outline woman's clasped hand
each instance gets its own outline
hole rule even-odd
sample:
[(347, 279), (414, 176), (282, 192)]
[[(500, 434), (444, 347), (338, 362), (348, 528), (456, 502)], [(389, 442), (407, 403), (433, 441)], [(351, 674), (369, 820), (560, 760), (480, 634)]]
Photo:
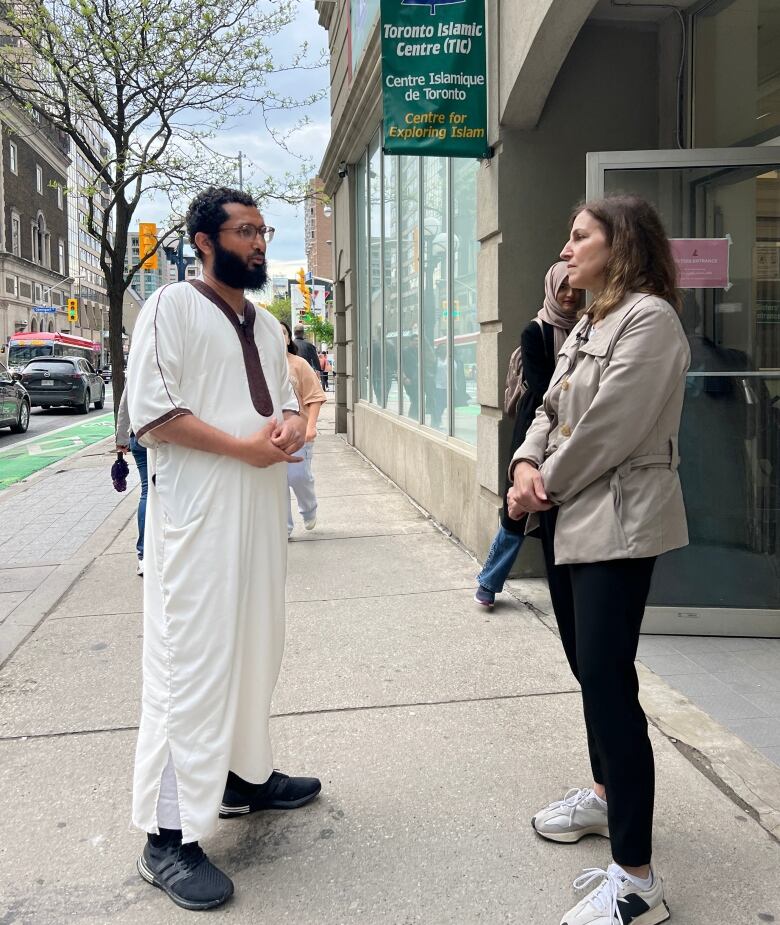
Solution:
[(542, 475), (536, 467), (526, 462), (521, 462), (514, 468), (513, 483), (508, 492), (507, 499), (509, 515), (513, 520), (519, 520), (528, 513), (546, 511), (551, 509), (552, 505), (549, 501), (546, 494)]

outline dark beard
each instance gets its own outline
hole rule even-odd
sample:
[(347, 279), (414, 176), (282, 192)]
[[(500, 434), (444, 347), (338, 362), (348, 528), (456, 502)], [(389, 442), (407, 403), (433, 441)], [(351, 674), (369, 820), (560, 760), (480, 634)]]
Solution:
[(249, 289), (263, 289), (267, 282), (267, 266), (265, 262), (255, 267), (250, 267), (237, 255), (221, 246), (217, 237), (213, 237), (212, 241), (214, 246), (214, 262), (212, 270), (215, 277), (225, 285), (231, 288), (240, 290)]

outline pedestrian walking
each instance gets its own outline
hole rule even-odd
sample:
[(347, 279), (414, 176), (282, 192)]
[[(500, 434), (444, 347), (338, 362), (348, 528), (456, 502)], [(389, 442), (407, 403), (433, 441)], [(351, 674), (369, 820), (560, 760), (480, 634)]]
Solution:
[(198, 910), (222, 905), (233, 892), (232, 880), (210, 862), (198, 843), (215, 829), (218, 816), (234, 819), (262, 809), (293, 809), (317, 796), (321, 782), (315, 778), (289, 777), (274, 770), (268, 724), (270, 703), (282, 658), (287, 545), (285, 531), (286, 466), (305, 442), (305, 423), (289, 378), (283, 337), (274, 317), (245, 300), (244, 289), (262, 289), (266, 281), (265, 250), (273, 235), (251, 196), (238, 190), (210, 187), (194, 198), (185, 217), (189, 238), (203, 266), (201, 278), (167, 285), (152, 295), (138, 318), (128, 367), (129, 411), (136, 438), (149, 449), (149, 489), (145, 546), (143, 692), (133, 788), (133, 821), (148, 837), (137, 867), (142, 877), (184, 908)]
[[(302, 458), (302, 462), (288, 463), (287, 467), (289, 488), (295, 495), (299, 511), (307, 531), (313, 530), (317, 521), (317, 500), (312, 465), (315, 440), (317, 436), (317, 422), (322, 405), (327, 400), (318, 377), (306, 361), (297, 354), (297, 347), (293, 341), (289, 327), (284, 321), (280, 321), (287, 345), (287, 356), (289, 376), (300, 405), (302, 415), (306, 418), (306, 442), (298, 454)], [(288, 512), (288, 538), (292, 535), (294, 527), (291, 498), (289, 489), (287, 495)]]
[(569, 664), (581, 686), (593, 786), (571, 791), (536, 814), (532, 822), (538, 835), (557, 842), (575, 842), (588, 833), (610, 837), (613, 862), (606, 869), (592, 868), (574, 882), (578, 889), (599, 884), (562, 918), (562, 925), (653, 925), (669, 918), (662, 880), (651, 865), (654, 798), (654, 759), (645, 716), (640, 704), (634, 659), (656, 556), (687, 544), (686, 520), (678, 472), (678, 433), (690, 353), (680, 320), (675, 266), (665, 232), (653, 206), (635, 196), (615, 196), (589, 203), (575, 211), (569, 239), (562, 253), (572, 286), (587, 289), (595, 298), (566, 341), (542, 406), (512, 462), (508, 512), (515, 518), (529, 513), (527, 531), (539, 522), (554, 612)]
[(138, 536), (136, 544), (137, 561), (136, 574), (143, 577), (145, 519), (148, 490), (147, 465), (147, 449), (139, 443), (131, 429), (128, 407), (128, 391), (126, 387), (122, 394), (117, 412), (116, 427), (116, 451), (126, 453), (131, 452), (138, 468), (141, 490), (137, 511), (137, 524)]
[[(520, 446), (548, 387), (557, 361), (558, 353), (577, 320), (577, 313), (582, 305), (584, 291), (570, 287), (565, 262), (560, 261), (551, 266), (544, 279), (544, 299), (541, 309), (521, 333), (521, 373), (525, 388), (516, 406), (510, 456)], [(516, 521), (509, 517), (506, 497), (512, 482), (507, 481), (500, 524), (482, 569), (477, 578), (476, 602), (489, 608), (495, 604), (495, 594), (501, 593), (524, 540), (524, 520)]]
[(322, 387), (324, 391), (329, 391), (328, 379), (331, 368), (327, 350), (322, 350), (319, 359), (321, 374)]
[(318, 375), (320, 374), (320, 359), (314, 344), (309, 341), (305, 338), (305, 328), (303, 324), (296, 324), (294, 327), (294, 343), (298, 351), (298, 355), (307, 362)]

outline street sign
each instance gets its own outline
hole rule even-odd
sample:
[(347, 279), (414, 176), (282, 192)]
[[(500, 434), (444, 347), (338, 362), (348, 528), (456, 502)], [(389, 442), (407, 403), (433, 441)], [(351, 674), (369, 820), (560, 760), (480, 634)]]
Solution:
[(55, 306), (41, 306), (37, 305), (32, 307), (32, 311), (37, 313), (50, 314), (56, 313), (57, 309)]
[(390, 154), (486, 158), (492, 155), (487, 138), (487, 40), (485, 24), (485, 0), (400, 0), (381, 0), (381, 44), (384, 126), (384, 152)]

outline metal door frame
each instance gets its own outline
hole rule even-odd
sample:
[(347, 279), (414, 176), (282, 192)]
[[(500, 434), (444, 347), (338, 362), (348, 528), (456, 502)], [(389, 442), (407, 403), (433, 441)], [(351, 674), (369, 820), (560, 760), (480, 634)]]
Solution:
[[(586, 157), (586, 199), (592, 199), (604, 196), (606, 171), (651, 170), (718, 167), (731, 168), (765, 166), (776, 171), (780, 162), (780, 146), (772, 146), (601, 152), (588, 153)], [(643, 633), (654, 634), (773, 637), (780, 637), (780, 606), (776, 609), (651, 606), (647, 608), (642, 629)]]

